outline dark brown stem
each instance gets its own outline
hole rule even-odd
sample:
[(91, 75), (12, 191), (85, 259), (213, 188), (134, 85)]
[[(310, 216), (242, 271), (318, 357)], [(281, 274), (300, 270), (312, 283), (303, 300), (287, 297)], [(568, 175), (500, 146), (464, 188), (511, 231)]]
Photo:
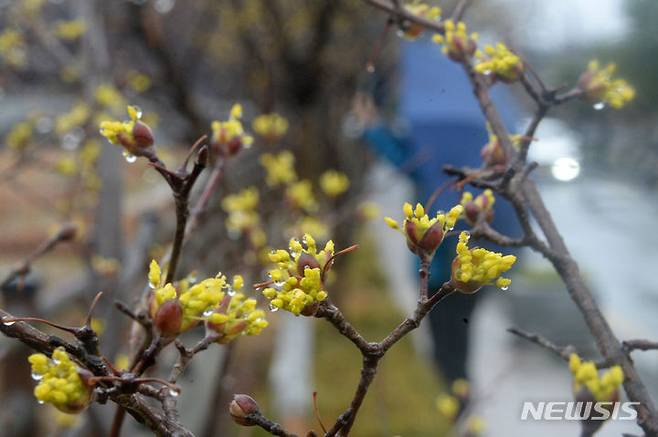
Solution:
[[(380, 343), (369, 343), (346, 321), (339, 309), (332, 305), (330, 315), (323, 313), (317, 317), (323, 317), (330, 321), (342, 335), (351, 340), (361, 351), (363, 358), (363, 364), (358, 385), (348, 409), (339, 416), (329, 431), (325, 433), (325, 437), (331, 437), (336, 435), (347, 436), (351, 429), (361, 405), (376, 374), (379, 362), (388, 350), (407, 334), (418, 327), (423, 319), (435, 305), (455, 291), (451, 284), (445, 283), (435, 294), (428, 298), (420, 297), (414, 314), (403, 321), (395, 328)], [(423, 280), (421, 275), (419, 296), (427, 296), (427, 281)]]
[[(53, 350), (62, 346), (74, 360), (97, 377), (113, 376), (113, 372), (98, 355), (90, 354), (82, 344), (68, 342), (56, 336), (47, 334), (24, 322), (19, 321), (11, 324), (0, 323), (0, 330), (5, 336), (16, 339), (35, 350), (48, 355), (52, 355)], [(133, 393), (120, 390), (107, 391), (110, 399), (141, 423), (145, 425), (158, 435), (173, 435), (185, 437), (189, 437), (193, 434), (180, 424), (177, 420), (173, 420), (156, 411), (141, 398)], [(10, 314), (0, 309), (0, 318), (7, 320), (14, 317)]]
[(53, 250), (59, 243), (72, 240), (75, 236), (77, 228), (72, 224), (64, 224), (54, 236), (50, 237), (44, 241), (24, 260), (16, 267), (10, 271), (0, 285), (0, 289), (5, 287), (17, 278), (25, 276), (30, 272), (32, 263), (42, 256)]
[(546, 338), (534, 333), (529, 333), (516, 328), (509, 328), (508, 331), (509, 332), (520, 337), (538, 345), (552, 352), (565, 361), (568, 361), (571, 353), (575, 353), (576, 351), (574, 347), (570, 345), (566, 346), (558, 346), (551, 342)]
[(634, 340), (627, 340), (622, 342), (622, 346), (626, 352), (630, 352), (634, 350), (646, 351), (653, 350), (658, 350), (658, 342), (641, 339)]
[(188, 198), (175, 194), (176, 216), (176, 229), (171, 254), (169, 261), (165, 283), (170, 283), (174, 281), (178, 262), (181, 254), (187, 221), (189, 215), (188, 204)]
[(268, 419), (259, 412), (257, 412), (246, 416), (247, 420), (257, 426), (269, 432), (270, 434), (281, 437), (297, 437), (297, 435), (288, 432), (279, 424)]
[(180, 341), (176, 340), (175, 345), (179, 352), (179, 358), (172, 369), (169, 378), (169, 382), (176, 383), (178, 378), (182, 375), (190, 361), (194, 358), (195, 355), (205, 350), (213, 343), (219, 339), (220, 335), (212, 333), (207, 335), (191, 348), (186, 348)]

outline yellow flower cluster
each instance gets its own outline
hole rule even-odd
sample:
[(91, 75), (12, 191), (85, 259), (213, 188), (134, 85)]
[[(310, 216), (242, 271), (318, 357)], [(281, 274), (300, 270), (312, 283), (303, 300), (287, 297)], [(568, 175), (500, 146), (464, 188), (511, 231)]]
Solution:
[(119, 90), (118, 90), (114, 85), (107, 83), (99, 85), (96, 89), (95, 88), (94, 97), (97, 103), (103, 107), (118, 111), (121, 108), (125, 106), (125, 100), (123, 96)]
[(156, 325), (164, 335), (176, 335), (193, 327), (210, 311), (217, 307), (224, 297), (225, 291), (229, 286), (224, 275), (220, 273), (214, 277), (205, 279), (198, 283), (192, 284), (189, 278), (180, 281), (175, 285), (170, 283), (164, 284), (161, 269), (156, 260), (151, 261), (148, 277), (150, 286), (154, 289), (151, 295), (149, 310), (151, 316), (155, 321)]
[(593, 361), (587, 361), (583, 362), (577, 354), (572, 353), (569, 358), (569, 367), (574, 379), (574, 392), (577, 394), (584, 386), (594, 396), (595, 400), (601, 402), (615, 400), (618, 395), (618, 389), (624, 381), (624, 374), (622, 368), (618, 365), (613, 366), (600, 377)]
[(470, 385), (467, 380), (460, 378), (453, 381), (451, 385), (451, 393), (444, 393), (439, 396), (436, 401), (436, 408), (443, 417), (452, 422), (457, 418), (463, 402), (465, 404), (468, 400), (470, 389)]
[(24, 0), (19, 3), (20, 7), (23, 13), (28, 17), (32, 17), (40, 11), (46, 2), (46, 0)]
[(511, 285), (511, 279), (499, 276), (508, 271), (516, 261), (516, 257), (512, 255), (503, 256), (501, 253), (493, 252), (483, 248), (476, 248), (472, 249), (468, 247), (468, 242), (470, 235), (466, 232), (460, 232), (459, 241), (456, 248), (457, 255), (454, 259), (452, 267), (452, 278), (451, 282), (456, 289), (464, 293), (470, 294), (475, 292), (483, 286), (489, 285), (495, 283), (496, 286), (505, 290)]
[(336, 197), (344, 193), (349, 188), (350, 182), (348, 177), (344, 173), (334, 170), (328, 170), (321, 175), (319, 182), (322, 190), (328, 197)]
[(120, 144), (124, 141), (134, 142), (133, 134), (133, 130), (135, 123), (142, 115), (140, 110), (135, 106), (128, 106), (127, 111), (131, 120), (125, 121), (103, 121), (100, 125), (100, 131), (101, 135), (108, 139), (109, 142), (113, 144)]
[(294, 168), (295, 159), (293, 154), (289, 151), (285, 150), (276, 155), (268, 153), (261, 155), (260, 162), (266, 171), (266, 182), (269, 187), (274, 187), (291, 184), (297, 180), (297, 175)]
[(61, 39), (68, 41), (73, 41), (81, 37), (86, 32), (87, 28), (86, 23), (81, 20), (68, 20), (66, 21), (59, 21), (55, 23), (53, 31), (56, 36)]
[(358, 208), (358, 216), (364, 220), (371, 220), (375, 219), (379, 217), (381, 212), (378, 204), (371, 201), (367, 201), (360, 204)]
[(229, 232), (241, 233), (254, 228), (259, 224), (259, 216), (257, 212), (257, 208), (259, 203), (259, 194), (256, 187), (249, 187), (242, 190), (238, 193), (226, 196), (222, 202), (222, 207), (228, 214), (225, 224)]
[(24, 39), (21, 33), (15, 30), (7, 29), (0, 33), (0, 56), (6, 64), (15, 67), (19, 67), (24, 65), (26, 61), (26, 48)]
[(256, 117), (252, 122), (252, 128), (254, 132), (268, 140), (274, 141), (285, 135), (289, 126), (288, 120), (277, 113), (271, 113), (267, 114), (262, 114)]
[[(419, 0), (415, 0), (412, 2), (403, 6), (410, 13), (414, 15), (428, 20), (439, 21), (441, 14), (441, 8), (437, 6), (431, 6)], [(403, 29), (402, 34), (406, 39), (415, 40), (424, 33), (424, 27), (415, 23), (409, 23), (406, 28)]]
[(21, 150), (25, 148), (28, 144), (33, 134), (33, 122), (30, 120), (25, 120), (15, 124), (7, 135), (5, 140), (6, 144), (10, 149), (17, 150)]
[(405, 218), (401, 229), (397, 221), (389, 217), (385, 217), (385, 221), (391, 228), (402, 231), (406, 238), (409, 249), (421, 257), (432, 256), (441, 243), (446, 232), (454, 228), (456, 222), (459, 218), (463, 211), (462, 205), (455, 205), (448, 213), (437, 212), (436, 216), (432, 218), (428, 216), (423, 206), (419, 202), (414, 209), (411, 204), (406, 202), (403, 207), (403, 211)]
[(82, 126), (89, 118), (91, 114), (90, 108), (83, 102), (79, 102), (72, 107), (70, 111), (63, 114), (56, 119), (55, 126), (55, 131), (58, 135), (62, 135), (77, 127)]
[(293, 231), (288, 235), (300, 235), (309, 234), (313, 235), (317, 238), (323, 240), (329, 236), (329, 229), (328, 225), (315, 216), (305, 215), (299, 219), (297, 223), (293, 227)]
[(475, 54), (478, 61), (474, 67), (476, 72), (487, 75), (492, 74), (495, 78), (508, 83), (518, 80), (524, 69), (523, 64), (520, 57), (514, 53), (503, 43), (497, 43), (495, 46), (489, 45), (484, 46), (484, 51), (477, 50)]
[(324, 301), (327, 297), (327, 293), (323, 288), (324, 273), (328, 268), (327, 264), (331, 262), (334, 252), (334, 243), (330, 239), (322, 250), (318, 252), (315, 239), (309, 234), (305, 234), (302, 243), (295, 239), (290, 239), (289, 250), (276, 250), (269, 254), (270, 261), (277, 264), (277, 267), (269, 271), (269, 276), (273, 282), (273, 286), (263, 289), (263, 295), (270, 300), (271, 309), (284, 309), (296, 315), (303, 314), (310, 315), (314, 312), (317, 303)]
[(466, 24), (462, 21), (455, 23), (451, 19), (444, 21), (445, 35), (434, 35), (432, 39), (437, 44), (443, 45), (442, 52), (455, 61), (460, 62), (471, 57), (475, 53), (477, 45), (478, 34), (474, 33), (468, 34)]
[(312, 185), (309, 180), (300, 180), (302, 181), (295, 182), (289, 185), (286, 190), (286, 199), (295, 207), (301, 209), (307, 212), (312, 212), (317, 210), (318, 204), (314, 195)]
[(460, 404), (458, 399), (456, 397), (449, 394), (442, 394), (437, 398), (436, 403), (436, 407), (440, 414), (447, 419), (451, 421), (456, 418), (460, 408)]
[(126, 156), (144, 156), (147, 149), (153, 145), (154, 138), (150, 127), (141, 121), (142, 111), (136, 106), (128, 106), (127, 111), (131, 120), (125, 121), (102, 121), (100, 124), (100, 132), (110, 143), (120, 145), (124, 147)]
[(205, 318), (208, 328), (222, 335), (217, 342), (223, 344), (227, 343), (241, 335), (259, 335), (268, 325), (264, 311), (256, 308), (257, 301), (252, 298), (246, 298), (244, 294), (239, 291), (242, 290), (244, 282), (242, 276), (236, 275), (233, 279), (233, 285), (216, 310)]
[(585, 91), (587, 98), (598, 104), (607, 104), (615, 109), (619, 109), (623, 107), (635, 97), (635, 91), (633, 87), (623, 79), (614, 78), (614, 74), (616, 70), (616, 65), (611, 63), (602, 68), (597, 60), (594, 60), (589, 63), (587, 70), (581, 76), (579, 82), (580, 88)]
[(149, 76), (136, 70), (132, 70), (128, 72), (127, 78), (127, 82), (130, 87), (135, 91), (139, 93), (144, 92), (150, 88), (151, 84), (151, 80)]
[(469, 436), (476, 436), (480, 435), (485, 432), (486, 428), (486, 423), (482, 417), (478, 416), (472, 416), (467, 419), (466, 425), (466, 429)]
[(493, 206), (495, 202), (495, 198), (491, 189), (487, 189), (485, 190), (474, 198), (473, 194), (470, 192), (464, 192), (460, 203), (464, 209), (464, 218), (471, 226), (475, 225), (480, 215), (484, 215), (485, 220), (489, 222), (493, 219)]
[(41, 353), (32, 354), (28, 358), (32, 368), (33, 377), (39, 381), (34, 390), (34, 395), (40, 403), (48, 402), (59, 410), (66, 413), (79, 412), (87, 406), (90, 400), (91, 390), (89, 386), (85, 384), (80, 375), (80, 371), (62, 347), (53, 350), (52, 359)]
[(211, 135), (211, 144), (221, 147), (224, 153), (231, 155), (238, 151), (242, 147), (249, 147), (253, 142), (253, 137), (247, 134), (240, 120), (242, 117), (242, 106), (239, 104), (234, 104), (230, 111), (229, 118), (225, 121), (218, 121), (216, 120), (211, 123), (212, 134)]

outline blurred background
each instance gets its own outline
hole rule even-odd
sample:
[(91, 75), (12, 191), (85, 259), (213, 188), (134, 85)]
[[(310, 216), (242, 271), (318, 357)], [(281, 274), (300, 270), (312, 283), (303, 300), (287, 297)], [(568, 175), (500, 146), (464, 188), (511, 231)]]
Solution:
[[(96, 292), (106, 292), (96, 314), (104, 354), (116, 363), (126, 359), (130, 323), (111, 306), (114, 298), (133, 303), (145, 285), (148, 262), (164, 254), (175, 229), (173, 202), (168, 187), (144, 161), (129, 162), (97, 132), (100, 119), (125, 119), (126, 104), (138, 104), (155, 133), (158, 153), (170, 167), (182, 162), (191, 143), (210, 130), (211, 121), (226, 119), (233, 102), (242, 102), (246, 129), (258, 115), (276, 113), (289, 121), (285, 134), (256, 136), (255, 144), (228, 161), (221, 184), (183, 253), (181, 272), (244, 274), (248, 284), (266, 280), (262, 257), (270, 248), (285, 247), (289, 238), (309, 231), (321, 240), (333, 238), (340, 249), (357, 242), (361, 249), (339, 260), (329, 294), (366, 338), (381, 339), (415, 305), (415, 267), (401, 236), (384, 226), (382, 216), (401, 217), (402, 202), (421, 200), (414, 172), (428, 161), (437, 175), (452, 155), (395, 161), (368, 132), (382, 126), (395, 138), (418, 138), (419, 120), (468, 120), (480, 126), (470, 137), (436, 135), (436, 141), (477, 154), (487, 138), (471, 92), (460, 80), (461, 72), (422, 36), (414, 43), (398, 36), (387, 16), (359, 1), (243, 0), (111, 0), (0, 0), (0, 280), (66, 222), (78, 227), (76, 241), (60, 245), (34, 263), (29, 275), (2, 288), (2, 307), (18, 316), (36, 315), (65, 324), (79, 324)], [(591, 58), (618, 63), (619, 74), (636, 87), (637, 98), (621, 112), (578, 101), (555, 110), (537, 132), (530, 157), (541, 165), (534, 174), (557, 223), (619, 338), (656, 338), (658, 298), (653, 282), (658, 236), (650, 230), (657, 213), (658, 160), (657, 97), (658, 3), (644, 0), (557, 1), (525, 0), (474, 0), (465, 18), (485, 43), (501, 39), (518, 51), (551, 86), (572, 86)], [(505, 331), (512, 326), (541, 333), (558, 344), (574, 344), (585, 357), (597, 357), (591, 338), (559, 279), (545, 259), (523, 251), (509, 291), (484, 289), (454, 330), (455, 338), (469, 337), (467, 359), (461, 365), (469, 382), (469, 433), (491, 436), (554, 436), (557, 431), (577, 435), (577, 423), (519, 421), (520, 408), (525, 400), (570, 400), (571, 380), (567, 366), (536, 346), (520, 342)], [(318, 392), (317, 409), (326, 425), (348, 405), (361, 368), (358, 354), (327, 323), (268, 312), (269, 328), (260, 336), (240, 339), (229, 347), (212, 348), (196, 359), (182, 379), (181, 415), (196, 435), (263, 436), (259, 431), (235, 426), (225, 412), (231, 393), (252, 393), (269, 415), (297, 432), (320, 428), (313, 411), (312, 392)], [(391, 351), (371, 389), (352, 434), (359, 436), (408, 436), (451, 435), (450, 421), (437, 406), (437, 398), (454, 384), (436, 353), (439, 325), (429, 323)], [(81, 416), (67, 417), (33, 399), (27, 348), (0, 338), (0, 435), (106, 435), (115, 408), (96, 404)], [(259, 191), (258, 230), (226, 226), (232, 212), (221, 199), (253, 186)], [(522, 132), (532, 107), (519, 86), (495, 86), (510, 128)], [(297, 188), (267, 184), (261, 159), (288, 150), (293, 153)], [(653, 395), (658, 395), (658, 357), (650, 352), (633, 356)], [(330, 169), (346, 175), (350, 183), (338, 190), (327, 189), (320, 176)], [(598, 435), (611, 436), (640, 430), (631, 422), (609, 422)], [(165, 375), (176, 355), (170, 349), (154, 373)], [(128, 417), (123, 435), (145, 432)], [(436, 3), (449, 15), (455, 2)], [(453, 251), (454, 241), (446, 241), (442, 250)], [(299, 199), (312, 197), (315, 205), (303, 205)], [(190, 343), (201, 334), (192, 331), (185, 339)]]

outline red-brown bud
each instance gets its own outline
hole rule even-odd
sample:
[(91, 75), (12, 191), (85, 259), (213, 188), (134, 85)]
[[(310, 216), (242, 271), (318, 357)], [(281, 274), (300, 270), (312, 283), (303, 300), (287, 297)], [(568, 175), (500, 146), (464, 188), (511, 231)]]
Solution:
[(244, 426), (255, 426), (254, 422), (247, 417), (250, 415), (259, 413), (259, 407), (255, 400), (249, 396), (244, 394), (235, 394), (234, 397), (229, 406), (229, 412), (233, 420), (238, 424)]
[(299, 257), (297, 265), (298, 274), (304, 276), (304, 271), (307, 267), (312, 269), (315, 268), (320, 268), (320, 265), (316, 258), (304, 252), (302, 252)]
[(156, 327), (163, 336), (168, 337), (175, 336), (180, 333), (183, 317), (183, 311), (181, 305), (176, 299), (172, 299), (165, 302), (159, 307), (155, 315), (154, 323)]
[(481, 151), (481, 156), (483, 160), (487, 167), (502, 165), (507, 165), (507, 159), (505, 151), (500, 142), (496, 139), (491, 141), (484, 146)]
[(319, 308), (319, 302), (314, 302), (314, 303), (306, 305), (301, 311), (301, 315), (308, 317), (316, 316), (315, 315)]
[(444, 237), (443, 226), (440, 222), (437, 222), (427, 230), (418, 244), (419, 247), (429, 254), (433, 254), (437, 249), (442, 242)]
[(71, 223), (67, 223), (61, 227), (58, 233), (58, 239), (61, 241), (70, 241), (74, 240), (77, 234), (77, 226)]
[(138, 148), (146, 148), (151, 147), (154, 143), (154, 138), (153, 133), (150, 127), (146, 124), (139, 120), (137, 120), (134, 125), (132, 133), (135, 141), (135, 146)]

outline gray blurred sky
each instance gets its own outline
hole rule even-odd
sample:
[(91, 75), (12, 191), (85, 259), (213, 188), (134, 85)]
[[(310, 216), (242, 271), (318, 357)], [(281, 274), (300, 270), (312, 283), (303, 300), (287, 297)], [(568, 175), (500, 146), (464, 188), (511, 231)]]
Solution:
[(563, 49), (573, 44), (578, 45), (596, 42), (611, 42), (623, 36), (627, 26), (627, 19), (623, 9), (625, 1), (646, 1), (644, 0), (494, 0), (505, 5), (508, 11), (513, 11), (513, 18), (518, 21), (512, 38), (517, 45), (529, 46), (535, 49), (554, 50)]

